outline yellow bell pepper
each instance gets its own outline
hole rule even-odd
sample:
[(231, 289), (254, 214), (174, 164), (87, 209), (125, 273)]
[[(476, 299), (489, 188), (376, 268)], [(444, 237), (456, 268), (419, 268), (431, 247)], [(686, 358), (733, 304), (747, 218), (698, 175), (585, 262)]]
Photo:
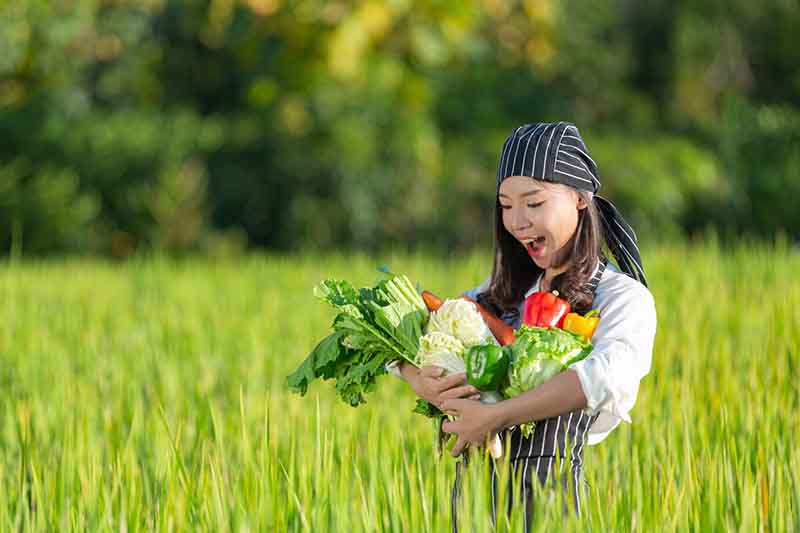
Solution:
[(568, 313), (564, 319), (562, 328), (569, 331), (582, 335), (586, 340), (590, 340), (599, 322), (600, 318), (598, 315), (599, 311), (597, 309), (593, 309), (583, 316), (577, 313)]

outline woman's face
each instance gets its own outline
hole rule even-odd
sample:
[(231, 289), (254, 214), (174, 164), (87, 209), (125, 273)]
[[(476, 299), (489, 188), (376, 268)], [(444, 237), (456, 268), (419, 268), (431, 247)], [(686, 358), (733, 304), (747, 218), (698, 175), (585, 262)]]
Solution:
[(569, 242), (577, 227), (579, 210), (586, 207), (586, 203), (574, 189), (565, 185), (541, 181), (523, 176), (511, 176), (501, 182), (498, 193), (498, 198), (502, 211), (504, 228), (525, 247), (532, 260), (542, 269), (557, 267), (562, 261), (564, 254), (569, 252), (563, 247)]

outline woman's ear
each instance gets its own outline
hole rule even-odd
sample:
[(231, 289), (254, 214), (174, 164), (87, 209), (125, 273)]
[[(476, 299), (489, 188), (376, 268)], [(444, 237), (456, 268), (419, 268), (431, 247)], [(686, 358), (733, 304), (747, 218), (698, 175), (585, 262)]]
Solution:
[(582, 194), (576, 194), (577, 198), (577, 204), (576, 206), (578, 210), (580, 210), (584, 209), (589, 206), (588, 205), (584, 198)]

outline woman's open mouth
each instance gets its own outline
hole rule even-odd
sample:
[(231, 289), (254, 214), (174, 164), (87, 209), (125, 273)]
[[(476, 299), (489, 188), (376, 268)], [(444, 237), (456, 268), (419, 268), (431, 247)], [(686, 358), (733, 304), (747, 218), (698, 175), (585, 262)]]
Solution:
[(544, 236), (538, 236), (531, 239), (523, 241), (524, 244), (528, 253), (532, 257), (540, 257), (543, 253), (546, 240)]

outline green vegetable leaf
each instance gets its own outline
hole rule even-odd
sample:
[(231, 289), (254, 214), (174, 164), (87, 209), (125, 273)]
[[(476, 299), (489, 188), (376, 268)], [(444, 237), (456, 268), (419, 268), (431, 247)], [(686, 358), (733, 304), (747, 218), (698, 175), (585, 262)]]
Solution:
[(417, 399), (415, 406), (412, 412), (431, 418), (442, 417), (444, 416), (444, 413), (434, 405), (422, 399)]
[(325, 368), (341, 357), (343, 350), (340, 346), (339, 342), (344, 333), (340, 331), (336, 331), (320, 341), (295, 372), (291, 374), (287, 377), (287, 385), (295, 392), (299, 393), (301, 396), (306, 394), (309, 383), (325, 372)]
[(315, 379), (316, 375), (314, 369), (314, 359), (313, 354), (308, 356), (296, 370), (286, 378), (287, 386), (293, 391), (303, 396), (307, 393), (308, 384)]
[(389, 279), (382, 280), (374, 286), (357, 290), (345, 280), (326, 279), (314, 288), (314, 295), (327, 302), (339, 311), (332, 324), (333, 332), (319, 343), (297, 370), (287, 377), (287, 383), (292, 390), (304, 396), (310, 382), (318, 378), (335, 380), (336, 390), (342, 400), (350, 405), (355, 406), (365, 402), (364, 395), (374, 390), (377, 377), (386, 373), (385, 364), (400, 357), (414, 364), (418, 348), (419, 340), (428, 317), (428, 312), (423, 300), (406, 276), (391, 275)]
[(515, 334), (516, 341), (508, 347), (510, 358), (509, 370), (503, 393), (507, 397), (516, 396), (536, 387), (548, 380), (574, 362), (584, 358), (591, 352), (592, 344), (579, 335), (559, 328), (530, 327), (523, 324)]

